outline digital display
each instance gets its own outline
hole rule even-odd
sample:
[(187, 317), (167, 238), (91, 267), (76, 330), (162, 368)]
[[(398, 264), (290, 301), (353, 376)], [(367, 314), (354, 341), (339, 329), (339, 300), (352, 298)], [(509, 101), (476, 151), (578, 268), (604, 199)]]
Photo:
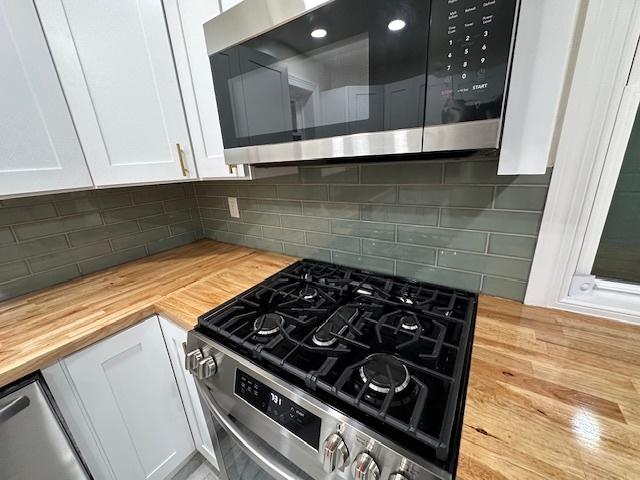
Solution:
[(317, 450), (319, 448), (321, 419), (301, 407), (278, 392), (273, 390), (251, 376), (239, 370), (236, 370), (235, 387), (235, 394), (244, 400), (259, 411), (267, 416)]

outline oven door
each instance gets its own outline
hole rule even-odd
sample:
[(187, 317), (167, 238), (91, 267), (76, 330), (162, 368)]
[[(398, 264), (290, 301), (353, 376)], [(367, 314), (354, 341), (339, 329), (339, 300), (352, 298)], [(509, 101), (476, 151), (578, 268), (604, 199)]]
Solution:
[(204, 25), (225, 151), (225, 160), (230, 164), (263, 163), (368, 155), (420, 152), (422, 148), (430, 0), (336, 0), (328, 2), (316, 1), (246, 0)]
[[(311, 477), (300, 465), (296, 464), (296, 460), (300, 461), (291, 445), (287, 445), (286, 441), (274, 432), (272, 441), (268, 443), (230, 413), (222, 404), (233, 400), (225, 396), (222, 392), (213, 390), (205, 384), (196, 380), (196, 384), (202, 404), (205, 408), (209, 429), (220, 465), (221, 474), (229, 480), (242, 480), (246, 479), (267, 480), (311, 480), (325, 477)], [(254, 421), (266, 422), (265, 418), (250, 419), (247, 423)], [(226, 398), (221, 403), (219, 398)]]

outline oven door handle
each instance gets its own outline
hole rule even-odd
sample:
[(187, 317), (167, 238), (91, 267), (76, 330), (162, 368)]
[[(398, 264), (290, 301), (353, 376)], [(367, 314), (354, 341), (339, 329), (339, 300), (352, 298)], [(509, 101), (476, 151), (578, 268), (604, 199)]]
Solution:
[(252, 443), (252, 441), (244, 435), (232, 421), (223, 413), (221, 408), (207, 387), (201, 385), (200, 381), (196, 380), (195, 383), (198, 391), (205, 402), (208, 408), (216, 419), (230, 436), (236, 440), (236, 441), (251, 458), (265, 468), (286, 480), (299, 480), (299, 476), (291, 472), (288, 468), (278, 461), (274, 459), (260, 448)]

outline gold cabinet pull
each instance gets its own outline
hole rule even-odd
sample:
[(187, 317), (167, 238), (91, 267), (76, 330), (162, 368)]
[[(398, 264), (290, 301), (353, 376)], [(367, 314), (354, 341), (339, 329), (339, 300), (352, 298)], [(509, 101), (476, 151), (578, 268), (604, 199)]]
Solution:
[(177, 143), (176, 145), (181, 167), (182, 173), (185, 177), (189, 175), (189, 171), (186, 165), (185, 153), (180, 143)]

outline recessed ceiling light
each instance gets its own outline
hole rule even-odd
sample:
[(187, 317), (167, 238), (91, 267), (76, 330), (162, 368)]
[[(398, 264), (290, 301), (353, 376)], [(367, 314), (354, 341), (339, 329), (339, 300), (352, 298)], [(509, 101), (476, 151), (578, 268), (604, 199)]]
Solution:
[(395, 19), (391, 21), (390, 21), (388, 25), (388, 29), (392, 31), (398, 31), (403, 29), (406, 25), (405, 21), (404, 21), (400, 19)]
[(323, 38), (327, 35), (327, 31), (325, 29), (319, 28), (320, 29), (316, 29), (311, 32), (311, 36), (314, 38)]

